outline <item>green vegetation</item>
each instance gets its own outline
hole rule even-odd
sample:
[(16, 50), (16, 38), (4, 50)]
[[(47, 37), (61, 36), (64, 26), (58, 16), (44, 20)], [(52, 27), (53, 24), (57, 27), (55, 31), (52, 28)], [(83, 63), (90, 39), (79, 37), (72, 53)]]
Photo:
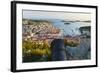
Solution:
[[(33, 41), (29, 40), (27, 41), (23, 41), (22, 47), (23, 51), (23, 59), (25, 59), (26, 58), (28, 60), (27, 58), (30, 57), (31, 61), (39, 61), (43, 60), (42, 57), (42, 56), (46, 56), (47, 58), (47, 62), (49, 60), (51, 56), (51, 52), (49, 43), (45, 41)], [(34, 58), (34, 56), (37, 56), (37, 58), (33, 60), (32, 58)], [(39, 57), (39, 58), (38, 59), (38, 57)], [(41, 57), (41, 58), (40, 59), (40, 57)]]
[(75, 47), (79, 45), (80, 41), (77, 41), (73, 39), (73, 40), (68, 39), (70, 40), (67, 39), (67, 41), (65, 38), (64, 42), (65, 46)]
[[(22, 49), (23, 51), (22, 50), (23, 58), (23, 62), (38, 62), (47, 61), (51, 61), (51, 50), (50, 45), (47, 40), (43, 40), (39, 41), (41, 40), (33, 41), (28, 39), (27, 41), (23, 41), (22, 45)], [(79, 41), (73, 40), (69, 40), (71, 39), (67, 40), (69, 39), (65, 40), (64, 41), (65, 46), (68, 46), (75, 47), (79, 45)]]

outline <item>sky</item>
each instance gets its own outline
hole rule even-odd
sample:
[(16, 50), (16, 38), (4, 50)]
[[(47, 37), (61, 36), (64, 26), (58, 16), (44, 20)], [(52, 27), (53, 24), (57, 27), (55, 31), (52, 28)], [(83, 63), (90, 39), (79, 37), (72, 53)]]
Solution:
[(90, 13), (86, 13), (74, 12), (61, 12), (47, 11), (37, 11), (27, 10), (23, 10), (23, 18), (28, 19), (55, 19), (68, 20), (74, 21), (77, 20), (83, 21), (87, 20), (91, 20), (91, 14)]

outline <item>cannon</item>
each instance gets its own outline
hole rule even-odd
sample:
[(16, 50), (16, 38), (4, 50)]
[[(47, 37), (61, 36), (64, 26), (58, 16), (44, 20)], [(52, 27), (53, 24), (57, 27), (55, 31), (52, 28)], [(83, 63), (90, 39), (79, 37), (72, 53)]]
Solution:
[(62, 39), (54, 39), (51, 43), (52, 55), (52, 61), (63, 61), (67, 59), (66, 56), (66, 51), (64, 43), (64, 40)]

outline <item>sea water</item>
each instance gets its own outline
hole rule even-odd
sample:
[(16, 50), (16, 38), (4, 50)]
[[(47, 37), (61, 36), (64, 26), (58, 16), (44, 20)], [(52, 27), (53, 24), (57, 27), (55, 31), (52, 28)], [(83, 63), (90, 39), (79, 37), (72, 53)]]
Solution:
[(88, 22), (80, 22), (74, 21), (76, 22), (69, 22), (68, 20), (68, 25), (67, 23), (66, 25), (67, 21), (65, 22), (64, 22), (61, 20), (53, 20), (52, 22), (54, 26), (59, 28), (60, 29), (65, 31), (63, 32), (65, 36), (68, 35), (72, 36), (81, 35), (81, 33), (79, 29), (81, 27), (86, 26), (90, 26), (90, 23)]

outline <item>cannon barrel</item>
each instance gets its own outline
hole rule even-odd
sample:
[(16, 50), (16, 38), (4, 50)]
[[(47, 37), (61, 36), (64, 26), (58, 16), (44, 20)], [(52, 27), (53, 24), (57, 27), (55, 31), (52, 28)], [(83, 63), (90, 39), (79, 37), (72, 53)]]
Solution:
[(52, 60), (55, 61), (61, 61), (66, 60), (66, 50), (64, 44), (64, 40), (62, 39), (54, 39), (51, 43), (52, 55)]

